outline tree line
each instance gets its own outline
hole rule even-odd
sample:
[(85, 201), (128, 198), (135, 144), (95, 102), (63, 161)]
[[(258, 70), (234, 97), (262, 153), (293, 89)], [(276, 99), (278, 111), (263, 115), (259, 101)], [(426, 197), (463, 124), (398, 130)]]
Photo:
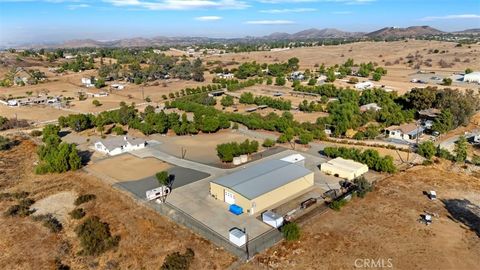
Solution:
[(367, 165), (371, 169), (381, 172), (394, 173), (396, 170), (392, 157), (387, 155), (388, 156), (381, 157), (377, 151), (372, 149), (368, 149), (363, 151), (359, 149), (355, 148), (337, 147), (325, 147), (323, 151), (326, 156), (333, 158), (340, 157), (346, 159), (350, 159)]

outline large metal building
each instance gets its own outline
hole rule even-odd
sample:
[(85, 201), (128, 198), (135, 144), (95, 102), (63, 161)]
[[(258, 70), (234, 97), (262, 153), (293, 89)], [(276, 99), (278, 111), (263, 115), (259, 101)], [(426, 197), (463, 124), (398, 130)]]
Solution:
[(216, 199), (221, 200), (231, 205), (234, 204), (240, 206), (244, 211), (251, 215), (267, 210), (276, 204), (284, 200), (302, 192), (314, 185), (314, 173), (298, 164), (282, 160), (270, 160), (246, 168), (235, 172), (229, 175), (218, 178), (210, 183), (210, 195)]

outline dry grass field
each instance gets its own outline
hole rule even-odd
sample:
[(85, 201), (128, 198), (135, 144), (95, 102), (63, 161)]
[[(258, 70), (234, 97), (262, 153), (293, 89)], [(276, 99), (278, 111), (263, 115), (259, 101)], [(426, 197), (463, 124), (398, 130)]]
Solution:
[[(200, 134), (192, 136), (166, 136), (154, 135), (150, 137), (163, 143), (160, 146), (161, 150), (169, 154), (181, 158), (182, 148), (186, 151), (185, 159), (207, 164), (218, 164), (220, 161), (217, 155), (216, 146), (223, 143), (236, 142), (240, 143), (247, 139), (252, 140), (252, 138), (237, 132), (230, 130), (223, 130), (216, 133), (210, 134)], [(263, 141), (259, 140), (260, 147), (259, 148), (260, 152), (262, 149), (261, 145)]]
[[(331, 211), (316, 217), (302, 224), (302, 235), (299, 241), (289, 243), (283, 242), (258, 257), (240, 269), (348, 269), (363, 268), (362, 259), (383, 260), (386, 266), (389, 258), (394, 269), (477, 269), (480, 249), (480, 178), (464, 173), (454, 173), (450, 163), (443, 163), (430, 167), (417, 167), (381, 181), (373, 192), (364, 199), (356, 198), (339, 212)], [(427, 226), (416, 221), (424, 211), (436, 213), (440, 217), (434, 217), (432, 225)], [(431, 201), (422, 193), (428, 190), (436, 190), (440, 200)]]
[(74, 230), (81, 221), (68, 218), (63, 224), (63, 230), (57, 234), (51, 232), (40, 223), (29, 217), (4, 217), (3, 212), (16, 202), (4, 200), (0, 201), (0, 208), (2, 212), (0, 216), (0, 249), (3, 253), (0, 257), (0, 269), (55, 269), (55, 260), (59, 259), (73, 269), (159, 269), (166, 255), (175, 251), (184, 252), (186, 248), (192, 248), (195, 253), (192, 269), (225, 269), (235, 260), (231, 255), (195, 234), (147, 208), (137, 204), (130, 198), (82, 171), (40, 176), (33, 174), (33, 165), (36, 159), (34, 144), (26, 140), (10, 151), (0, 153), (0, 192), (15, 192), (26, 191), (30, 193), (29, 197), (37, 201), (47, 198), (58, 202), (71, 203), (63, 198), (50, 196), (64, 193), (81, 194), (91, 193), (96, 195), (96, 200), (81, 205), (87, 216), (98, 216), (103, 221), (109, 224), (112, 235), (119, 235), (121, 239), (118, 247), (98, 256), (82, 256), (77, 254), (81, 248)]
[(142, 179), (151, 176), (160, 171), (168, 170), (171, 166), (167, 163), (163, 162), (155, 158), (146, 158), (142, 159), (129, 154), (124, 154), (114, 157), (105, 159), (94, 163), (88, 166), (88, 169), (102, 175), (106, 175), (114, 179), (121, 181), (130, 181)]

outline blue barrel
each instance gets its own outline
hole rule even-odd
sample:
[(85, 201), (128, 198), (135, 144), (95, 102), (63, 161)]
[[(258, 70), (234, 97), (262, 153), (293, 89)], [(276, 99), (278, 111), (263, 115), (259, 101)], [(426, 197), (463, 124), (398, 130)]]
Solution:
[(230, 204), (229, 211), (232, 213), (236, 215), (239, 215), (243, 213), (243, 208), (235, 204), (232, 204), (231, 206)]

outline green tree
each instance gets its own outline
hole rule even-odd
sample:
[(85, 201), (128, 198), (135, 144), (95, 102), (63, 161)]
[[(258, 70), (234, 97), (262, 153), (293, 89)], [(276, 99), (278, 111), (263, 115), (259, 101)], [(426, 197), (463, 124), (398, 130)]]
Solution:
[(220, 102), (222, 106), (226, 107), (231, 106), (234, 104), (234, 100), (232, 96), (224, 96), (223, 98), (222, 96), (221, 102)]
[(311, 142), (312, 140), (313, 142), (313, 135), (311, 133), (307, 132), (304, 132), (299, 135), (299, 143), (305, 145)]
[(461, 136), (455, 143), (455, 150), (454, 148), (455, 156), (455, 161), (460, 162), (464, 162), (467, 158), (467, 151), (468, 143), (465, 137), (463, 136)]
[(280, 86), (284, 86), (286, 84), (286, 80), (285, 77), (281, 76), (277, 76), (275, 79), (275, 85)]
[(373, 74), (372, 79), (375, 81), (380, 81), (382, 77), (382, 74), (376, 72), (374, 73)]
[(442, 84), (446, 86), (448, 86), (452, 85), (452, 79), (450, 78), (445, 78), (442, 80)]
[(268, 139), (265, 139), (262, 145), (264, 147), (269, 148), (274, 146), (275, 145), (275, 141), (271, 139), (267, 138)]
[(436, 148), (433, 142), (431, 141), (425, 141), (427, 142), (420, 143), (418, 146), (417, 153), (422, 156), (430, 160), (436, 153)]
[(159, 172), (155, 175), (157, 180), (160, 185), (169, 185), (170, 181), (170, 176), (168, 172), (166, 171), (161, 171), (163, 172)]
[(282, 232), (284, 237), (287, 241), (295, 241), (299, 239), (300, 237), (300, 230), (299, 226), (295, 223), (294, 222), (290, 222), (285, 224), (284, 224), (281, 229)]
[(469, 68), (468, 68), (465, 70), (465, 74), (468, 74), (473, 72), (473, 69)]

